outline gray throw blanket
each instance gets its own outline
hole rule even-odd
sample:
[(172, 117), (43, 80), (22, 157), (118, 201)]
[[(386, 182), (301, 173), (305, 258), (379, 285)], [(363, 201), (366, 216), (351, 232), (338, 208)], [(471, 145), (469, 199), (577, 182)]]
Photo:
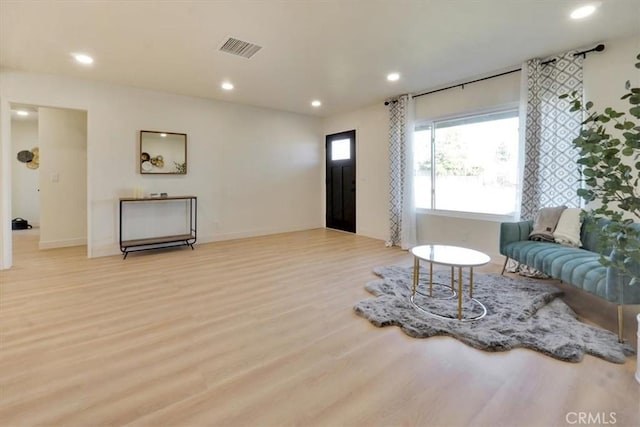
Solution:
[(554, 242), (554, 238), (553, 234), (562, 213), (567, 207), (563, 205), (558, 207), (541, 208), (537, 213), (534, 219), (533, 228), (532, 232), (529, 235), (529, 239), (532, 240)]

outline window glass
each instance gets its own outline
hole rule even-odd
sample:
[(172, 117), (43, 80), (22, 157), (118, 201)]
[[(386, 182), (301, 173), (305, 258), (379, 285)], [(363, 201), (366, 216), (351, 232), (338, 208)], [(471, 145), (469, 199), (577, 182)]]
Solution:
[[(505, 112), (480, 115), (438, 122), (427, 128), (417, 128), (415, 132), (416, 148), (415, 146), (416, 206), (430, 209), (502, 215), (515, 215), (517, 200), (518, 154), (518, 133), (519, 121), (517, 109)], [(424, 154), (427, 146), (431, 149), (428, 156)], [(430, 179), (421, 178), (425, 175), (429, 175)]]
[(350, 159), (350, 139), (342, 139), (340, 140), (335, 140), (331, 142), (331, 158), (333, 161), (338, 160), (345, 160)]

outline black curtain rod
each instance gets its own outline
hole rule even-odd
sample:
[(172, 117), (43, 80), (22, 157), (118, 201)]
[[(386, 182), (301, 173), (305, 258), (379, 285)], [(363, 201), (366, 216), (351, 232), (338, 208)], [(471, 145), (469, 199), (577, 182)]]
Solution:
[(418, 94), (412, 96), (414, 98), (447, 90), (452, 89), (458, 87), (464, 88), (465, 85), (482, 81), (514, 73), (521, 70), (521, 68), (513, 70), (486, 77), (459, 84), (454, 85), (447, 87), (431, 91)]
[[(586, 50), (574, 53), (573, 55), (574, 57), (579, 56), (583, 56), (583, 58), (586, 58), (586, 54), (588, 53), (595, 52), (600, 52), (606, 49), (604, 44), (598, 44), (597, 46), (591, 49)], [(556, 62), (556, 58), (541, 62), (541, 65), (546, 65), (550, 63)]]
[[(506, 75), (519, 71), (521, 71), (521, 67), (513, 70), (482, 78), (459, 84), (458, 84), (443, 88), (414, 95), (413, 94), (413, 98), (435, 93), (459, 87), (464, 88), (465, 85), (482, 81)], [(602, 52), (605, 48), (605, 44), (599, 44), (594, 48), (574, 53), (574, 56), (581, 56), (586, 57), (586, 54), (592, 52)], [(552, 63), (556, 61), (556, 59), (553, 59), (542, 62), (541, 65), (546, 65)], [(390, 101), (385, 101), (385, 105), (388, 105)]]

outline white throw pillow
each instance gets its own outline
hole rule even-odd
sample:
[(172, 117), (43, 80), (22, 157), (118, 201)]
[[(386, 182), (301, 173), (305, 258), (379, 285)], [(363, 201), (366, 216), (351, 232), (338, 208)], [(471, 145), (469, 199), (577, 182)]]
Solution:
[(563, 211), (553, 234), (555, 242), (566, 245), (577, 247), (581, 247), (582, 243), (580, 239), (580, 235), (582, 223), (582, 220), (580, 216), (581, 210), (580, 208), (568, 208)]

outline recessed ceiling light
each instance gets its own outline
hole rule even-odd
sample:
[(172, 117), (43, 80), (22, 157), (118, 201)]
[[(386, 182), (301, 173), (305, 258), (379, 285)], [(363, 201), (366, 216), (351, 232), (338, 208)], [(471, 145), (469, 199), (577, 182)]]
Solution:
[(93, 58), (85, 54), (79, 53), (74, 53), (76, 54), (72, 54), (75, 60), (79, 63), (85, 65), (90, 65), (94, 62)]
[(573, 19), (581, 19), (586, 17), (589, 16), (594, 13), (596, 9), (596, 5), (587, 5), (576, 9), (571, 12), (570, 17)]
[(162, 137), (166, 137), (168, 135), (165, 133), (160, 133), (161, 138)]
[(322, 105), (321, 101), (317, 100), (314, 100), (311, 102), (311, 106), (316, 107), (316, 108), (321, 106)]
[(395, 81), (399, 80), (400, 76), (399, 73), (394, 72), (387, 75), (387, 80), (390, 81)]
[(29, 114), (29, 112), (24, 110), (17, 110), (16, 113), (17, 115), (22, 116), (28, 116)]
[(229, 91), (234, 89), (234, 85), (232, 83), (228, 82), (223, 82), (221, 86), (222, 88), (223, 89)]

